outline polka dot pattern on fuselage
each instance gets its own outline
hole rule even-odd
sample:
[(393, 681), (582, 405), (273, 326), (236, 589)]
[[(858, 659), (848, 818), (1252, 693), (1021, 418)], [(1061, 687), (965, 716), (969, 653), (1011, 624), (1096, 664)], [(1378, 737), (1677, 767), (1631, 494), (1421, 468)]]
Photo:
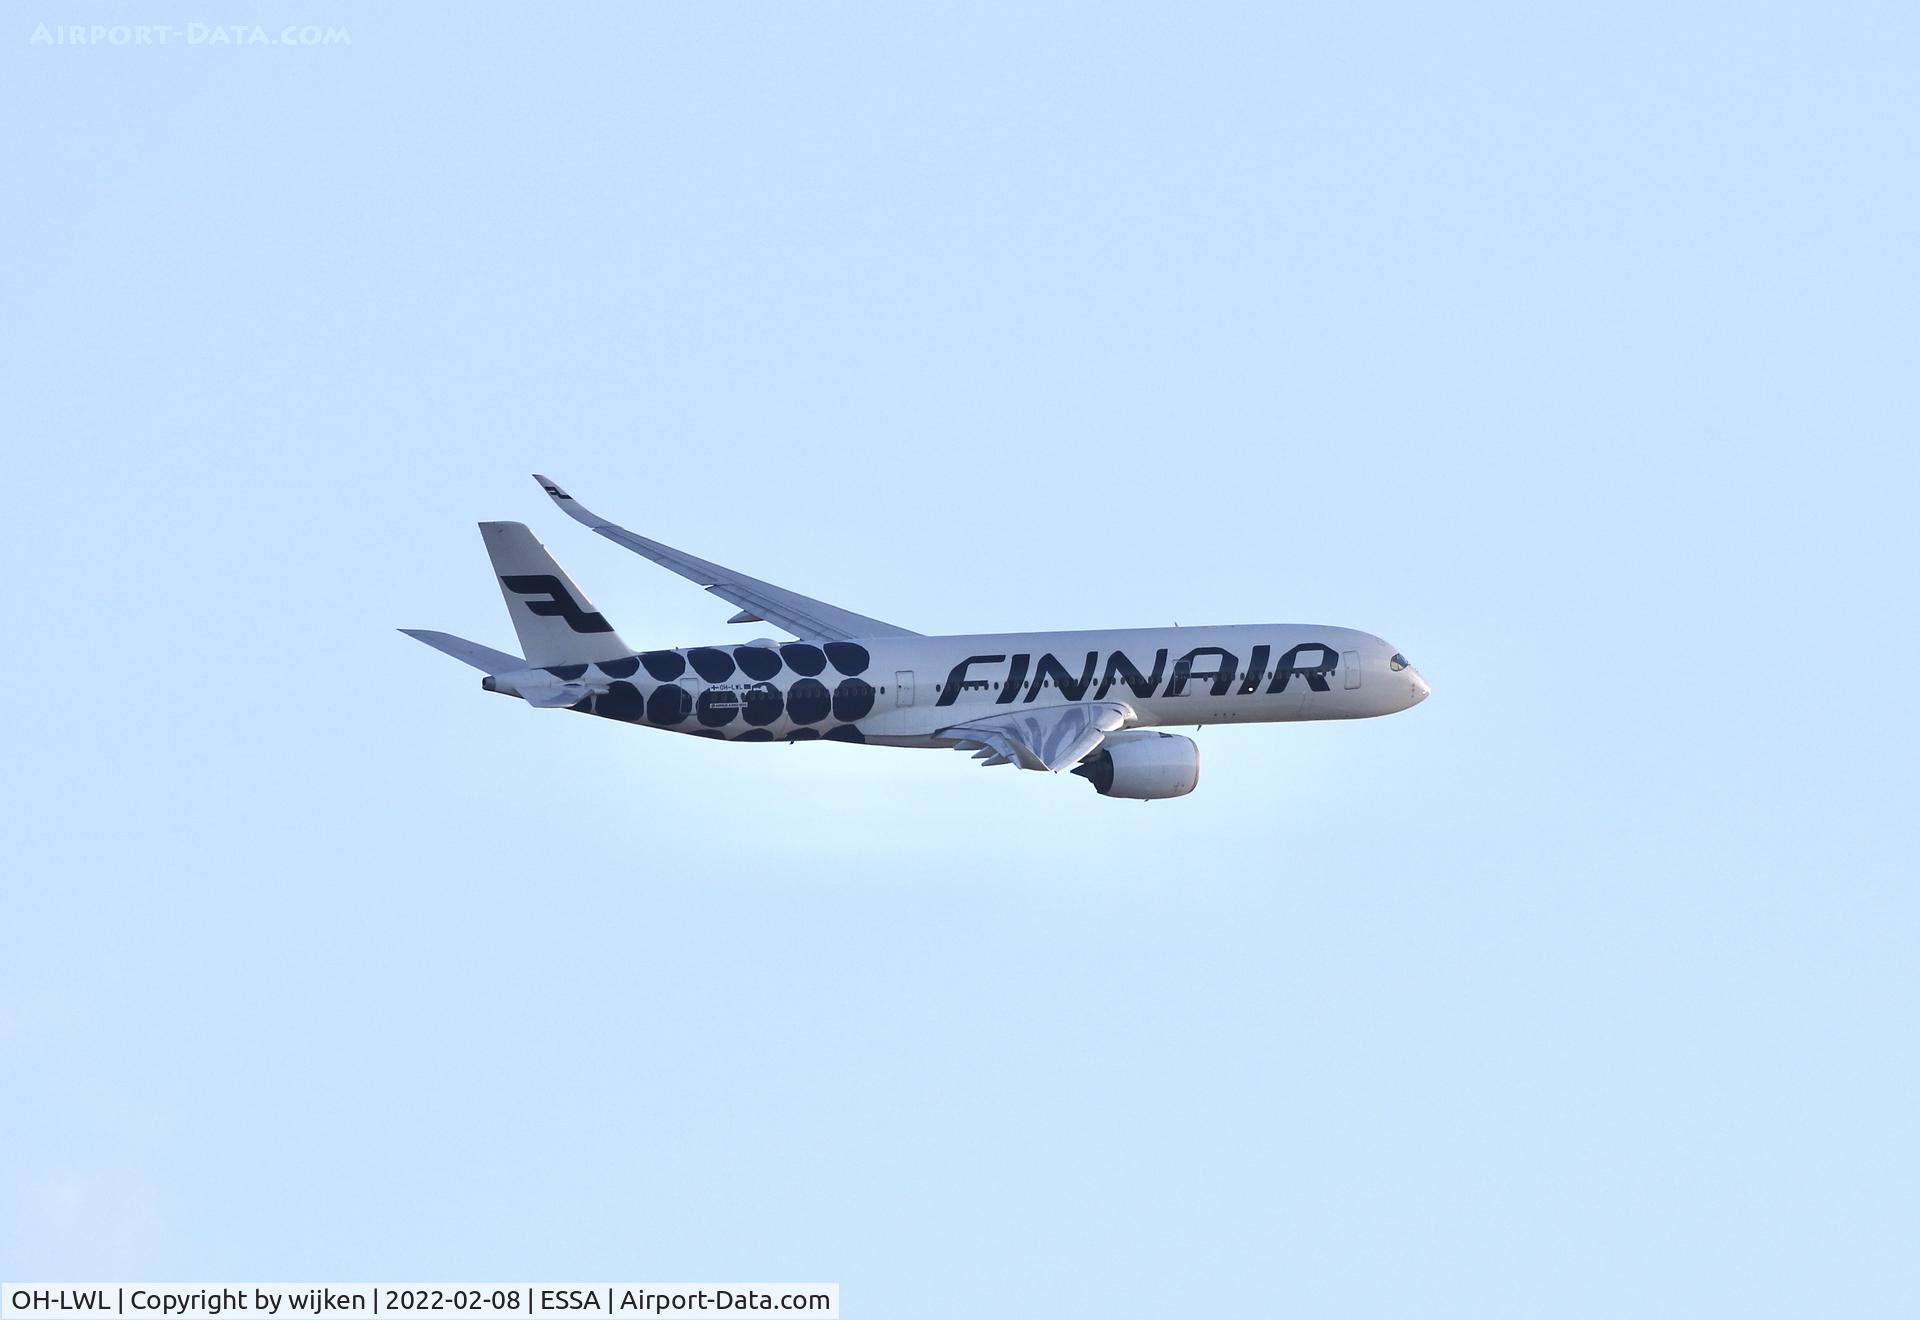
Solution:
[(761, 681), (770, 680), (781, 671), (782, 663), (779, 653), (770, 647), (743, 646), (735, 649), (734, 658), (740, 670), (750, 678)]
[(649, 695), (646, 705), (646, 714), (649, 722), (661, 726), (670, 726), (683, 722), (692, 711), (692, 699), (684, 688), (675, 683), (663, 683)]
[[(852, 743), (866, 741), (856, 722), (874, 712), (878, 688), (862, 676), (873, 661), (865, 647), (853, 642), (791, 643), (698, 648), (682, 651), (650, 651), (594, 664), (547, 666), (543, 669), (566, 682), (582, 679), (590, 668), (615, 681), (572, 708), (623, 722), (646, 722), (706, 736), (727, 736), (718, 731), (745, 723), (734, 741), (808, 741), (822, 739)], [(751, 686), (693, 690), (677, 681), (690, 672), (711, 686), (725, 683), (739, 675), (754, 680)], [(630, 679), (642, 670), (658, 684), (648, 693)], [(794, 726), (777, 735), (771, 727), (784, 723)], [(784, 693), (778, 681), (784, 676), (793, 679)], [(834, 726), (824, 730), (807, 726), (830, 722)]]
[(709, 689), (700, 694), (696, 702), (696, 717), (702, 725), (711, 728), (723, 727), (731, 722), (739, 715), (741, 708), (740, 693), (730, 690)]
[(653, 679), (663, 682), (669, 682), (679, 679), (686, 671), (686, 658), (676, 651), (653, 651), (640, 654), (638, 659)]
[(832, 700), (832, 712), (835, 719), (844, 722), (855, 721), (868, 715), (874, 707), (875, 691), (871, 684), (861, 678), (846, 678), (836, 686)]
[(735, 671), (735, 665), (732, 655), (717, 648), (703, 647), (687, 651), (687, 660), (700, 677), (711, 683), (725, 682), (732, 677)]
[(760, 726), (772, 724), (781, 718), (785, 707), (784, 699), (779, 689), (769, 683), (757, 683), (744, 694), (744, 713), (746, 721), (751, 725)]
[(831, 694), (825, 685), (816, 679), (806, 678), (795, 682), (789, 690), (786, 701), (788, 717), (796, 724), (813, 724), (827, 718), (831, 710)]
[(870, 655), (864, 647), (852, 642), (829, 642), (824, 645), (825, 655), (837, 671), (848, 676), (857, 676), (865, 673), (870, 664)]
[(780, 654), (790, 668), (803, 677), (816, 677), (826, 669), (826, 657), (819, 647), (806, 643), (785, 643), (779, 648)]
[(641, 720), (646, 713), (646, 703), (635, 685), (625, 681), (615, 681), (594, 702), (594, 712), (606, 718), (631, 722)]

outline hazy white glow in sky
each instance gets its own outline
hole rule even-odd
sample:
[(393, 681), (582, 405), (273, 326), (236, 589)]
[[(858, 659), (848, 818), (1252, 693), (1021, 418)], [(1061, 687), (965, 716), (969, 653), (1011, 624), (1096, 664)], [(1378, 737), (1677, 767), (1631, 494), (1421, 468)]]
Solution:
[[(1900, 7), (1504, 10), (652, 5), (569, 12), (331, 3), (287, 20), (344, 25), (351, 45), (313, 49), (36, 47), (30, 5), (0, 52), (7, 135), (4, 559), (9, 567), (0, 1032), (0, 1278), (839, 1279), (850, 1315), (1869, 1315), (1917, 1310), (1912, 816), (1915, 18)], [(1268, 621), (1344, 623), (1393, 639), (1435, 686), (1419, 710), (1357, 725), (1203, 730), (1200, 790), (1146, 805), (933, 752), (711, 745), (521, 707), (393, 629), (422, 626), (512, 644), (474, 521), (528, 521), (628, 639), (645, 646), (748, 639), (719, 601), (567, 523), (526, 476), (538, 469), (636, 531), (922, 632)]]

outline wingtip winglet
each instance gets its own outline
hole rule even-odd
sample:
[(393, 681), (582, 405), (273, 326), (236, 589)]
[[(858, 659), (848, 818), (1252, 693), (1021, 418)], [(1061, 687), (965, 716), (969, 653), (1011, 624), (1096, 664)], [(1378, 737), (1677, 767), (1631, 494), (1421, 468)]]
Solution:
[(567, 501), (573, 498), (561, 488), (551, 479), (543, 475), (536, 473), (531, 475), (551, 497), (557, 501)]

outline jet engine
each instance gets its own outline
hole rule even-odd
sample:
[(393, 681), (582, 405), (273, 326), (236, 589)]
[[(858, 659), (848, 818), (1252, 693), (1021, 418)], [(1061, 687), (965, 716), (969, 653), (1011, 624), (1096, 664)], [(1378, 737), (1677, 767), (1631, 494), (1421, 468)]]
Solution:
[(1183, 736), (1149, 731), (1131, 731), (1109, 736), (1100, 748), (1073, 770), (1074, 774), (1087, 779), (1102, 796), (1146, 800), (1178, 797), (1191, 792), (1197, 784), (1199, 765), (1198, 748), (1194, 741)]

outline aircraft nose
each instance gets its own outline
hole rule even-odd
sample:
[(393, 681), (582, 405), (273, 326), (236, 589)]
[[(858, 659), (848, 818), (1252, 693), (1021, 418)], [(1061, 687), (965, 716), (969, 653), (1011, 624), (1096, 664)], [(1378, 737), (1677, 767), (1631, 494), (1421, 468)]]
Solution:
[(1430, 694), (1430, 688), (1426, 681), (1415, 671), (1409, 670), (1408, 675), (1410, 679), (1411, 693), (1411, 700), (1409, 705), (1416, 705), (1424, 701)]

